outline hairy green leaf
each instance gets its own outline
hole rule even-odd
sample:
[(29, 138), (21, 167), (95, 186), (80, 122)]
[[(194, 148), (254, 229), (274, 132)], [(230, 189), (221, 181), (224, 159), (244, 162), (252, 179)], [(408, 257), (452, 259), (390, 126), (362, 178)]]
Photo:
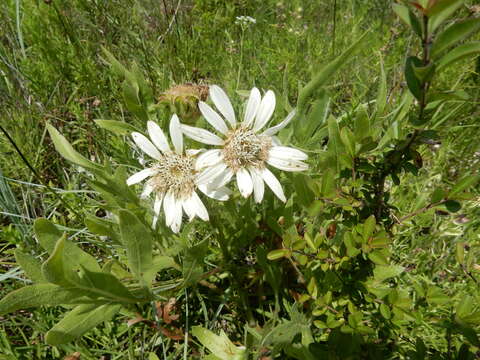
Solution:
[(85, 304), (75, 307), (73, 310), (66, 314), (64, 318), (46, 333), (46, 342), (50, 345), (55, 346), (67, 343), (79, 337), (102, 322), (110, 320), (120, 309), (120, 305), (105, 304), (100, 306), (93, 304)]

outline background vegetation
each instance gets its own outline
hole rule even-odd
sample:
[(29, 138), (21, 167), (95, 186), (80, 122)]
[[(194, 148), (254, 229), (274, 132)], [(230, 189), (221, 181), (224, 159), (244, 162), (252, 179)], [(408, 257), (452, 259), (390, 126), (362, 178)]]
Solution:
[[(278, 102), (276, 118), (281, 119), (296, 102), (299, 91), (321, 67), (343, 51), (356, 39), (367, 32), (367, 45), (335, 77), (326, 90), (331, 99), (331, 113), (336, 116), (351, 112), (361, 104), (377, 98), (383, 65), (387, 81), (388, 102), (395, 105), (405, 88), (404, 66), (407, 55), (418, 47), (413, 34), (392, 12), (390, 0), (363, 1), (349, 0), (308, 1), (200, 0), (194, 1), (104, 0), (5, 0), (0, 7), (0, 124), (5, 132), (0, 135), (0, 292), (2, 296), (28, 282), (17, 265), (12, 251), (19, 247), (37, 255), (44, 255), (33, 237), (33, 220), (38, 217), (48, 218), (76, 237), (90, 254), (105, 254), (106, 245), (84, 227), (84, 219), (89, 215), (105, 216), (104, 210), (87, 184), (84, 172), (62, 159), (55, 150), (46, 130), (47, 122), (60, 130), (79, 152), (100, 163), (106, 160), (133, 165), (130, 145), (97, 126), (93, 119), (120, 119), (142, 130), (144, 123), (125, 108), (121, 79), (111, 70), (102, 51), (102, 46), (129, 68), (136, 64), (158, 98), (175, 83), (219, 84), (231, 94), (238, 90), (238, 97), (253, 86), (276, 91)], [(408, 218), (425, 205), (426, 198), (437, 184), (453, 185), (466, 174), (476, 173), (480, 163), (478, 140), (480, 61), (469, 58), (441, 75), (436, 82), (445, 89), (463, 89), (464, 97), (443, 110), (445, 121), (439, 120), (441, 142), (423, 146), (420, 150), (424, 165), (417, 175), (401, 174), (401, 187), (392, 188), (390, 195), (399, 213), (406, 217), (407, 226), (396, 228), (391, 247), (392, 261), (407, 270), (395, 282), (412, 286), (434, 285), (440, 292), (416, 301), (413, 323), (405, 327), (394, 325), (379, 343), (381, 349), (350, 353), (338, 358), (428, 358), (463, 359), (461, 344), (467, 344), (471, 356), (480, 349), (476, 333), (480, 319), (473, 319), (468, 331), (454, 331), (449, 328), (452, 315), (460, 299), (470, 296), (478, 304), (478, 257), (480, 246), (478, 189), (472, 191), (475, 197), (454, 214), (437, 208)], [(210, 279), (187, 293), (177, 294), (177, 306), (167, 318), (163, 333), (154, 330), (149, 321), (139, 318), (154, 319), (150, 309), (140, 309), (138, 314), (123, 314), (67, 345), (47, 346), (43, 337), (63, 313), (62, 308), (42, 308), (30, 311), (19, 311), (0, 318), (0, 359), (55, 359), (79, 352), (83, 359), (148, 359), (149, 353), (166, 354), (170, 359), (183, 358), (187, 346), (190, 357), (200, 356), (198, 343), (186, 346), (174, 331), (196, 324), (216, 331), (223, 329), (232, 341), (241, 344), (247, 336), (244, 323), (239, 322), (221, 279)], [(455, 17), (480, 16), (480, 7), (473, 1), (466, 1)], [(251, 266), (249, 248), (232, 260), (240, 267)], [(273, 303), (266, 302), (251, 310), (264, 317)], [(244, 15), (252, 16), (257, 22), (241, 24), (235, 18)], [(296, 295), (293, 290), (286, 301), (293, 304)], [(343, 347), (340, 341), (331, 347)], [(422, 307), (422, 300), (432, 307)]]

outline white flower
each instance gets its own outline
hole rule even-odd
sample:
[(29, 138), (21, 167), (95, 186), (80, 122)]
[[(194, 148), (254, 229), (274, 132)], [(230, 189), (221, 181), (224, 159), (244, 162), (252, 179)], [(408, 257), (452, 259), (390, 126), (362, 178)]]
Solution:
[(235, 22), (235, 24), (239, 25), (243, 25), (256, 24), (256, 19), (250, 16), (237, 16)]
[(178, 117), (174, 114), (170, 121), (169, 131), (174, 150), (172, 151), (162, 130), (155, 122), (149, 121), (147, 125), (150, 140), (145, 136), (137, 132), (132, 133), (133, 140), (139, 148), (154, 160), (151, 166), (136, 173), (129, 177), (127, 182), (129, 186), (140, 182), (148, 178), (141, 196), (144, 199), (154, 192), (155, 196), (154, 209), (155, 215), (153, 225), (154, 227), (163, 205), (166, 223), (174, 232), (179, 232), (184, 211), (191, 221), (196, 215), (206, 222), (209, 218), (207, 210), (197, 194), (196, 189), (200, 190), (208, 196), (215, 199), (223, 201), (227, 200), (230, 192), (227, 188), (221, 187), (212, 190), (207, 184), (214, 178), (200, 174), (196, 166), (198, 150), (183, 150), (183, 138)]
[(257, 203), (262, 201), (264, 194), (264, 183), (266, 183), (278, 198), (285, 202), (286, 199), (281, 186), (274, 174), (266, 166), (267, 164), (285, 171), (303, 171), (308, 169), (308, 165), (302, 161), (308, 157), (304, 152), (290, 147), (282, 146), (274, 135), (288, 124), (295, 115), (294, 110), (280, 123), (264, 131), (260, 132), (270, 119), (274, 111), (276, 102), (274, 93), (269, 89), (262, 99), (260, 92), (257, 88), (252, 88), (246, 107), (243, 122), (237, 122), (233, 108), (228, 97), (220, 87), (213, 85), (210, 89), (210, 97), (222, 116), (204, 102), (199, 102), (200, 111), (205, 118), (221, 135), (220, 137), (206, 130), (182, 124), (182, 130), (184, 134), (193, 139), (206, 144), (219, 146), (218, 149), (208, 150), (199, 156), (196, 165), (198, 170), (205, 168), (199, 177), (215, 178), (210, 186), (222, 186), (226, 184), (235, 176), (240, 193), (246, 198), (254, 192), (254, 198)]

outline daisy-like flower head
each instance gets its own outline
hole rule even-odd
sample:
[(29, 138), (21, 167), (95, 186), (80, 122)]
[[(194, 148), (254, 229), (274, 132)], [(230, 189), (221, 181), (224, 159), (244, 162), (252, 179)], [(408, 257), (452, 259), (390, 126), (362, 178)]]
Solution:
[(308, 169), (308, 165), (303, 162), (308, 157), (304, 152), (290, 147), (282, 146), (274, 135), (288, 124), (295, 115), (294, 110), (280, 123), (263, 131), (261, 131), (270, 119), (274, 111), (276, 103), (275, 96), (272, 90), (267, 91), (263, 98), (256, 87), (251, 90), (242, 122), (237, 122), (232, 104), (224, 91), (216, 85), (212, 85), (209, 92), (210, 97), (220, 114), (204, 102), (199, 102), (199, 109), (209, 124), (213, 126), (220, 136), (214, 134), (206, 130), (182, 124), (182, 132), (189, 137), (204, 144), (215, 145), (219, 148), (206, 151), (198, 157), (196, 164), (197, 171), (205, 168), (201, 173), (200, 177), (214, 178), (210, 186), (224, 186), (235, 176), (240, 193), (246, 198), (254, 192), (254, 198), (257, 203), (263, 201), (265, 182), (278, 198), (285, 202), (286, 200), (283, 190), (277, 178), (266, 166), (269, 165), (285, 171), (303, 171)]
[(155, 225), (163, 205), (166, 223), (174, 232), (178, 232), (181, 226), (183, 212), (185, 212), (191, 221), (196, 216), (207, 222), (209, 218), (207, 210), (196, 192), (197, 188), (209, 197), (223, 201), (227, 200), (230, 192), (227, 188), (220, 187), (213, 190), (206, 185), (214, 178), (205, 175), (201, 177), (196, 165), (198, 150), (183, 150), (183, 138), (178, 117), (173, 114), (169, 127), (170, 135), (174, 150), (171, 149), (167, 139), (160, 127), (153, 121), (148, 121), (147, 128), (150, 139), (137, 132), (132, 132), (132, 137), (137, 146), (145, 153), (154, 160), (151, 166), (132, 175), (126, 180), (129, 186), (140, 182), (148, 178), (144, 187), (141, 197), (146, 199), (150, 194), (155, 193), (154, 211), (155, 215), (153, 227)]

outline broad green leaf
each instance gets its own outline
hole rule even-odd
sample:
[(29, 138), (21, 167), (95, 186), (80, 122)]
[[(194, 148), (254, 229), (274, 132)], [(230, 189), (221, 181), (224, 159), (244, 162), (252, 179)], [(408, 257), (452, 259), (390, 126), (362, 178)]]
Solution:
[(248, 355), (245, 347), (237, 347), (231, 342), (223, 331), (221, 331), (220, 335), (217, 335), (211, 331), (204, 328), (200, 326), (194, 326), (192, 329), (192, 334), (198, 339), (200, 343), (204, 346), (213, 354), (220, 359), (225, 360), (248, 360)]
[(428, 9), (429, 25), (429, 32), (432, 33), (446, 20), (461, 6), (462, 6), (465, 0), (437, 0), (434, 6), (433, 6)]
[(324, 173), (322, 177), (321, 188), (321, 194), (322, 196), (327, 198), (334, 197), (336, 194), (336, 189), (335, 174), (332, 169), (327, 169)]
[(339, 172), (342, 167), (340, 158), (345, 154), (345, 149), (342, 143), (340, 136), (340, 132), (337, 120), (331, 115), (328, 119), (328, 136), (329, 134), (328, 150), (334, 158), (337, 172)]
[(399, 275), (404, 272), (404, 268), (402, 266), (396, 265), (390, 265), (386, 266), (378, 265), (374, 268), (373, 274), (374, 272), (374, 277), (375, 281), (379, 281), (380, 282), (390, 278), (395, 277)]
[(417, 99), (421, 99), (422, 90), (421, 86), (422, 86), (420, 81), (415, 74), (414, 67), (421, 67), (422, 65), (421, 60), (413, 56), (407, 57), (405, 68), (405, 77), (408, 87), (410, 91)]
[(480, 175), (468, 175), (455, 184), (450, 191), (447, 196), (451, 199), (455, 198), (456, 196), (460, 194), (465, 190), (469, 189), (475, 185), (480, 181)]
[(445, 198), (446, 194), (444, 190), (440, 188), (436, 188), (438, 189), (435, 189), (433, 193), (432, 192), (431, 201), (432, 203), (436, 203), (441, 201)]
[(126, 77), (131, 76), (129, 71), (110, 53), (107, 49), (102, 46), (101, 47), (102, 51), (106, 57), (108, 62), (111, 66), (112, 70), (117, 74), (115, 75), (122, 77)]
[(429, 65), (425, 66), (419, 66), (421, 67), (415, 66), (413, 68), (414, 72), (417, 79), (419, 79), (420, 83), (429, 82), (430, 82), (435, 73), (436, 69), (436, 67), (435, 63), (430, 63)]
[(480, 29), (480, 18), (473, 18), (452, 25), (440, 34), (434, 42), (431, 49), (431, 57), (434, 59), (438, 58), (441, 53), (449, 47), (458, 43), (475, 32)]
[(67, 343), (79, 337), (102, 322), (110, 320), (120, 309), (121, 305), (106, 304), (100, 306), (93, 304), (86, 304), (75, 307), (73, 310), (66, 314), (64, 318), (46, 333), (46, 342), (50, 345), (55, 346)]
[(128, 135), (138, 130), (135, 127), (125, 122), (116, 120), (112, 120), (96, 119), (95, 122), (98, 126), (114, 133), (114, 134), (121, 135)]
[(50, 256), (42, 265), (42, 273), (45, 279), (49, 282), (67, 287), (71, 286), (70, 280), (72, 271), (69, 269), (67, 270), (64, 264), (64, 255), (65, 239), (65, 235), (58, 240), (53, 252)]
[(388, 258), (387, 257), (384, 252), (380, 250), (378, 250), (368, 253), (368, 258), (376, 264), (379, 265), (383, 265), (388, 266), (389, 264)]
[(316, 90), (325, 85), (334, 73), (353, 59), (355, 54), (362, 49), (363, 41), (365, 40), (367, 33), (365, 33), (338, 57), (327, 65), (323, 67), (321, 71), (315, 75), (311, 81), (301, 90), (298, 97), (297, 108), (299, 115), (305, 114), (308, 102)]
[(477, 56), (480, 52), (480, 42), (473, 42), (471, 43), (467, 43), (456, 47), (439, 59), (438, 64), (438, 70), (443, 69), (453, 64), (458, 61), (471, 56)]
[(15, 257), (16, 261), (21, 267), (29, 279), (36, 283), (41, 283), (46, 281), (42, 274), (41, 267), (41, 262), (37, 258), (18, 249), (15, 249)]
[[(81, 249), (75, 244), (69, 240), (65, 240), (65, 245), (64, 254), (65, 260), (73, 269), (79, 269), (81, 265), (91, 271), (102, 271), (95, 258)], [(48, 220), (43, 218), (38, 218), (34, 224), (34, 230), (37, 238), (43, 248), (51, 255), (57, 243), (58, 239), (62, 237), (62, 232), (58, 230), (56, 226)]]
[(114, 300), (118, 302), (122, 302), (133, 303), (141, 301), (132, 295), (128, 289), (112, 274), (104, 272), (93, 272), (83, 269), (80, 276), (80, 281), (73, 284), (79, 288), (89, 293), (95, 297), (95, 295), (103, 297), (109, 300)]
[(132, 213), (126, 210), (120, 210), (119, 215), (119, 221), (121, 238), (122, 242), (126, 249), (128, 264), (132, 272), (140, 279), (145, 279), (147, 272), (151, 271), (152, 263), (152, 238), (151, 231)]
[(75, 301), (80, 302), (82, 297), (77, 292), (69, 290), (53, 284), (45, 283), (41, 284), (29, 285), (21, 288), (9, 293), (0, 300), (0, 315), (19, 310), (46, 305), (50, 305), (51, 306), (71, 303)]
[(77, 165), (93, 172), (102, 172), (102, 166), (99, 165), (89, 160), (83, 156), (73, 149), (72, 145), (67, 141), (65, 137), (58, 132), (52, 125), (48, 124), (46, 126), (56, 150), (67, 160)]
[(364, 241), (366, 241), (372, 236), (375, 231), (376, 225), (376, 220), (374, 215), (372, 215), (365, 221), (363, 229), (363, 237)]
[(345, 127), (341, 129), (340, 134), (340, 138), (348, 153), (352, 158), (354, 158), (356, 153), (355, 150), (355, 139), (353, 134), (349, 128)]
[(85, 220), (85, 224), (90, 232), (102, 236), (107, 236), (120, 245), (119, 235), (117, 229), (117, 225), (111, 221), (101, 218), (94, 216), (88, 216)]

